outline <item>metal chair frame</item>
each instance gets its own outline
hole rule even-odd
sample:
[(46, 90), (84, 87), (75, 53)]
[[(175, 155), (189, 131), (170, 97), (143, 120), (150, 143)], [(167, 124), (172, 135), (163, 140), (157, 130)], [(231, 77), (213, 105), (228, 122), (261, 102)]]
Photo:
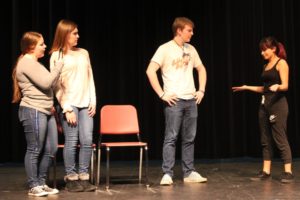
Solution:
[[(138, 119), (137, 112), (134, 106), (130, 105), (104, 105), (100, 111), (101, 114), (100, 119), (100, 124), (98, 148), (97, 171), (96, 184), (99, 188), (100, 181), (101, 163), (101, 148), (105, 147), (106, 153), (106, 188), (108, 191), (110, 184), (110, 154), (111, 148), (120, 147), (140, 147), (139, 170), (139, 183), (141, 183), (142, 177), (143, 155), (143, 150), (145, 154), (145, 178), (146, 186), (149, 187), (148, 178), (148, 145), (146, 142), (142, 142), (140, 136), (140, 131), (138, 125)], [(132, 141), (126, 142), (128, 141), (112, 142), (102, 142), (102, 135), (130, 135), (135, 134), (137, 137), (137, 141), (132, 142)], [(130, 109), (129, 113), (123, 112), (128, 116), (122, 116), (122, 109)], [(107, 126), (106, 122), (111, 123), (113, 119), (113, 125)], [(112, 108), (113, 113), (106, 113)], [(106, 119), (107, 116), (112, 119)], [(131, 120), (134, 120), (133, 124), (132, 125)], [(121, 125), (119, 126), (118, 121)], [(129, 118), (132, 117), (132, 119)]]

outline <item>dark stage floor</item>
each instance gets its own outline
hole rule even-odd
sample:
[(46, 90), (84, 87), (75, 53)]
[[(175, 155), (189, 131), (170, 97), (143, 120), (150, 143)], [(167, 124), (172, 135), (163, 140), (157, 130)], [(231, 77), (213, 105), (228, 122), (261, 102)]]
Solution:
[[(170, 186), (160, 186), (159, 184), (161, 177), (161, 161), (150, 161), (149, 166), (149, 177), (150, 187), (146, 188), (144, 184), (138, 184), (136, 180), (130, 182), (128, 178), (137, 178), (138, 171), (137, 162), (111, 162), (111, 169), (112, 183), (109, 191), (105, 191), (105, 182), (104, 178), (105, 174), (102, 174), (100, 188), (95, 192), (89, 192), (71, 193), (64, 190), (63, 175), (63, 166), (60, 162), (57, 170), (58, 174), (58, 187), (61, 192), (57, 195), (53, 195), (46, 197), (29, 197), (27, 194), (25, 173), (23, 164), (0, 164), (0, 200), (46, 199), (55, 199), (76, 200), (83, 199), (87, 200), (114, 199), (118, 200), (127, 199), (133, 200), (137, 199), (148, 200), (146, 199), (156, 200), (160, 199), (173, 200), (195, 199), (222, 200), (226, 199), (231, 200), (239, 199), (246, 200), (267, 200), (300, 199), (300, 176), (298, 172), (300, 168), (300, 159), (295, 159), (294, 166), (295, 182), (290, 184), (283, 184), (279, 182), (279, 177), (282, 171), (282, 164), (279, 160), (273, 163), (273, 176), (271, 180), (262, 182), (253, 182), (249, 180), (249, 177), (256, 173), (260, 169), (261, 165), (260, 161), (256, 159), (244, 158), (243, 159), (209, 160), (197, 160), (195, 167), (202, 175), (208, 178), (208, 183), (184, 184), (182, 180), (180, 163), (178, 160), (175, 169), (174, 185)], [(128, 181), (121, 181), (120, 177), (127, 178)], [(105, 168), (103, 165), (102, 171), (103, 173)], [(52, 185), (50, 180), (49, 186)]]

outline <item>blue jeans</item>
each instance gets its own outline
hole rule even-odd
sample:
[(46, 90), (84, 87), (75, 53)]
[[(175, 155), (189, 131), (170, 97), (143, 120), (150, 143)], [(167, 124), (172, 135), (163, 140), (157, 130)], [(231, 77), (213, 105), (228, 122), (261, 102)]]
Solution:
[[(89, 170), (90, 160), (92, 155), (93, 125), (93, 118), (88, 115), (88, 108), (79, 108), (72, 106), (73, 110), (76, 114), (77, 124), (76, 126), (71, 126), (66, 120), (62, 113), (61, 114), (62, 119), (62, 123), (65, 139), (65, 145), (63, 153), (65, 169), (66, 175), (88, 174)], [(76, 168), (76, 155), (78, 140), (80, 144), (79, 157), (79, 168), (77, 172)]]
[[(55, 119), (53, 115), (48, 115), (44, 113), (40, 112), (35, 109), (27, 107), (20, 106), (19, 111), (19, 119), (23, 126), (26, 140), (27, 146), (24, 162), (26, 171), (28, 178), (28, 184), (30, 188), (41, 185), (44, 185), (46, 181), (49, 166), (51, 165), (52, 159), (55, 155), (57, 151), (57, 128)], [(41, 155), (41, 159), (39, 163), (39, 161)], [(43, 149), (43, 154), (41, 154)]]
[(169, 174), (172, 178), (173, 174), (173, 169), (175, 162), (175, 158), (176, 142), (181, 128), (181, 133), (182, 161), (182, 168), (184, 177), (186, 177), (194, 170), (194, 140), (196, 135), (197, 123), (198, 110), (196, 102), (194, 99), (188, 100), (184, 100), (180, 99), (174, 106), (167, 106), (164, 108), (165, 120), (165, 136), (163, 146), (163, 160), (162, 169), (164, 174)]

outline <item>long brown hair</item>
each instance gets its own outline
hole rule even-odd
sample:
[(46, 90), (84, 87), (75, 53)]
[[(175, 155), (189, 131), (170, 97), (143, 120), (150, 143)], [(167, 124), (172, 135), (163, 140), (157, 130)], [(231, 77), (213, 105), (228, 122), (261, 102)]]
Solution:
[(20, 101), (21, 97), (21, 92), (16, 75), (16, 68), (19, 61), (26, 53), (28, 53), (33, 50), (36, 46), (38, 42), (42, 37), (42, 34), (41, 34), (37, 32), (29, 31), (30, 32), (25, 32), (22, 37), (20, 42), (20, 46), (21, 54), (18, 58), (12, 72), (13, 88), (12, 104), (13, 103), (17, 103)]
[(54, 40), (51, 49), (49, 53), (51, 54), (55, 51), (57, 51), (60, 49), (64, 50), (63, 51), (65, 54), (67, 49), (65, 47), (68, 34), (72, 32), (76, 27), (77, 29), (77, 24), (74, 22), (70, 20), (65, 19), (61, 19), (57, 25)]

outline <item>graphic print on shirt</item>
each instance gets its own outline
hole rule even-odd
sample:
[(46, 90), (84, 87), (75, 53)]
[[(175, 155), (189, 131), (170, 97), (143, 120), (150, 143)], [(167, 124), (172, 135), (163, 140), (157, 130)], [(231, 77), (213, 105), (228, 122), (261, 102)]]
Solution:
[(176, 58), (178, 59), (173, 60), (172, 65), (173, 67), (174, 65), (176, 69), (183, 68), (187, 68), (188, 65), (190, 60), (191, 60), (191, 58), (190, 53), (185, 52), (184, 47), (182, 48), (183, 54), (182, 52), (182, 57)]

